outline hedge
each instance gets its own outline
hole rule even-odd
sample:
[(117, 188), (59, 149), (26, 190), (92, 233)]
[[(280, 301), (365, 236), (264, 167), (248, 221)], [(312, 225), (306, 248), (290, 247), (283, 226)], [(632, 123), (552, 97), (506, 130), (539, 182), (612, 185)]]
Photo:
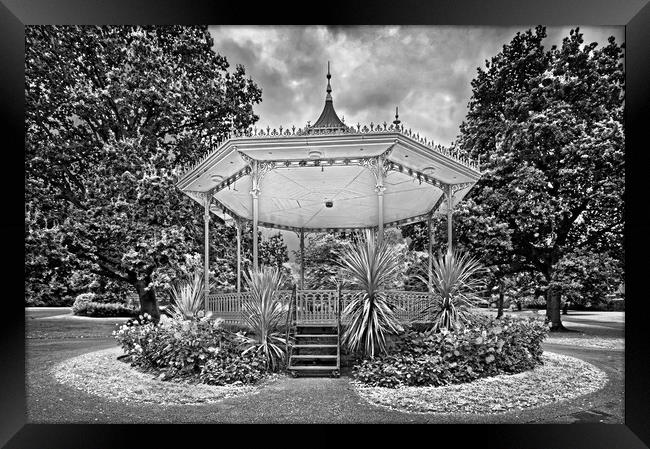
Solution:
[(85, 293), (77, 296), (73, 305), (73, 314), (82, 316), (99, 317), (133, 317), (137, 315), (138, 310), (119, 303), (111, 303), (97, 302), (95, 293)]

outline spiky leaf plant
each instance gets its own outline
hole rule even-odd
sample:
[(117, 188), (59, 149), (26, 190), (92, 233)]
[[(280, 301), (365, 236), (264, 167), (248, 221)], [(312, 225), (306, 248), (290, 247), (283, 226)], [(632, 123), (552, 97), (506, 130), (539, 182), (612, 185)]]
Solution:
[(484, 284), (479, 275), (486, 270), (477, 259), (459, 250), (454, 250), (450, 253), (440, 254), (432, 262), (432, 274), (431, 281), (419, 275), (417, 277), (429, 286), (429, 290), (433, 292), (433, 298), (425, 303), (422, 309), (425, 319), (433, 321), (433, 329), (450, 329), (460, 327), (469, 321), (471, 314), (470, 309), (474, 303), (480, 299), (478, 295)]
[(202, 272), (196, 272), (191, 276), (189, 275), (172, 284), (169, 293), (171, 304), (170, 309), (173, 318), (179, 320), (185, 320), (197, 318), (204, 314), (204, 277)]
[(347, 326), (343, 334), (342, 341), (351, 351), (361, 353), (372, 358), (377, 354), (386, 351), (386, 335), (403, 331), (386, 294), (382, 288), (398, 272), (400, 265), (398, 255), (384, 242), (378, 244), (372, 231), (367, 230), (355, 243), (340, 252), (339, 264), (351, 281), (360, 287), (361, 291), (355, 295), (343, 311), (343, 319)]
[(251, 296), (251, 300), (243, 302), (243, 315), (245, 323), (253, 330), (254, 336), (248, 339), (244, 353), (253, 352), (261, 355), (265, 358), (268, 368), (274, 371), (280, 366), (285, 354), (284, 348), (286, 340), (278, 330), (286, 317), (285, 310), (277, 294), (283, 282), (282, 274), (277, 267), (262, 267), (261, 269), (245, 274), (245, 279)]

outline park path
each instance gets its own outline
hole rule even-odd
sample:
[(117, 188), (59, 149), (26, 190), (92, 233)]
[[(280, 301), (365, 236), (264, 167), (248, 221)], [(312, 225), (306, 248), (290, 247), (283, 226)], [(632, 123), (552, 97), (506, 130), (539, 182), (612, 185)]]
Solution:
[(369, 405), (355, 393), (348, 377), (344, 375), (340, 378), (293, 378), (282, 376), (268, 384), (257, 394), (226, 399), (218, 403), (195, 406), (156, 406), (114, 402), (84, 393), (57, 382), (49, 373), (54, 364), (80, 354), (116, 346), (110, 334), (118, 322), (102, 321), (49, 319), (41, 314), (38, 319), (30, 319), (28, 310), (26, 322), (27, 405), (29, 422), (42, 423), (138, 423), (142, 422), (175, 423), (186, 422), (223, 423), (516, 423), (623, 422), (624, 352), (620, 351), (580, 348), (564, 345), (545, 345), (546, 350), (580, 358), (604, 370), (610, 378), (608, 385), (600, 391), (570, 401), (523, 412), (483, 416), (477, 415), (440, 415), (403, 413)]

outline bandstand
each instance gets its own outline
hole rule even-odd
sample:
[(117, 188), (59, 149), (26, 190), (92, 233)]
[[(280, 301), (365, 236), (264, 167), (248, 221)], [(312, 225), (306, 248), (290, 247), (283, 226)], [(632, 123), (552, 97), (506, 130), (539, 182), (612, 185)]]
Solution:
[[(379, 241), (383, 239), (384, 228), (424, 221), (429, 223), (429, 235), (433, 214), (448, 214), (447, 249), (452, 250), (452, 210), (481, 176), (478, 162), (470, 160), (459, 152), (436, 144), (400, 123), (397, 108), (394, 121), (350, 126), (342, 123), (334, 109), (328, 64), (326, 98), (323, 111), (315, 122), (302, 128), (250, 129), (232, 134), (180, 177), (177, 187), (204, 207), (205, 235), (205, 308), (229, 322), (239, 322), (243, 303), (249, 295), (241, 290), (241, 225), (246, 221), (252, 222), (253, 242), (253, 268), (258, 266), (258, 226), (294, 231), (300, 236), (301, 262), (300, 283), (294, 292), (295, 318), (298, 323), (318, 323), (334, 321), (353, 291), (304, 290), (304, 236), (306, 232), (349, 231), (373, 229)], [(237, 291), (233, 293), (208, 292), (208, 249), (209, 223), (211, 214), (217, 215), (237, 229)], [(406, 322), (417, 314), (416, 306), (429, 292), (406, 292), (388, 291), (399, 306), (398, 316)], [(288, 301), (292, 292), (280, 292), (283, 301)]]

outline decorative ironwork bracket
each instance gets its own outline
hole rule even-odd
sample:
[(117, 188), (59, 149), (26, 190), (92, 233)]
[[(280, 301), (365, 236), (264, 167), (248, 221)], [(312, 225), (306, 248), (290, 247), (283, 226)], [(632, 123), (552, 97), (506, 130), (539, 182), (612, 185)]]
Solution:
[(464, 183), (452, 184), (452, 194), (456, 193), (457, 192), (466, 188), (471, 187), (476, 184), (473, 182), (466, 182), (468, 183)]
[(359, 165), (369, 170), (375, 178), (376, 185), (375, 186), (375, 192), (382, 196), (385, 189), (384, 180), (391, 168), (391, 165), (387, 158), (391, 152), (395, 144), (394, 142), (385, 152), (378, 156), (368, 158), (364, 158), (359, 161)]
[(249, 173), (251, 177), (252, 185), (250, 193), (254, 198), (258, 197), (261, 191), (261, 182), (266, 174), (275, 168), (275, 161), (262, 161), (254, 159), (239, 150), (238, 152), (241, 158), (248, 164), (251, 169)]

